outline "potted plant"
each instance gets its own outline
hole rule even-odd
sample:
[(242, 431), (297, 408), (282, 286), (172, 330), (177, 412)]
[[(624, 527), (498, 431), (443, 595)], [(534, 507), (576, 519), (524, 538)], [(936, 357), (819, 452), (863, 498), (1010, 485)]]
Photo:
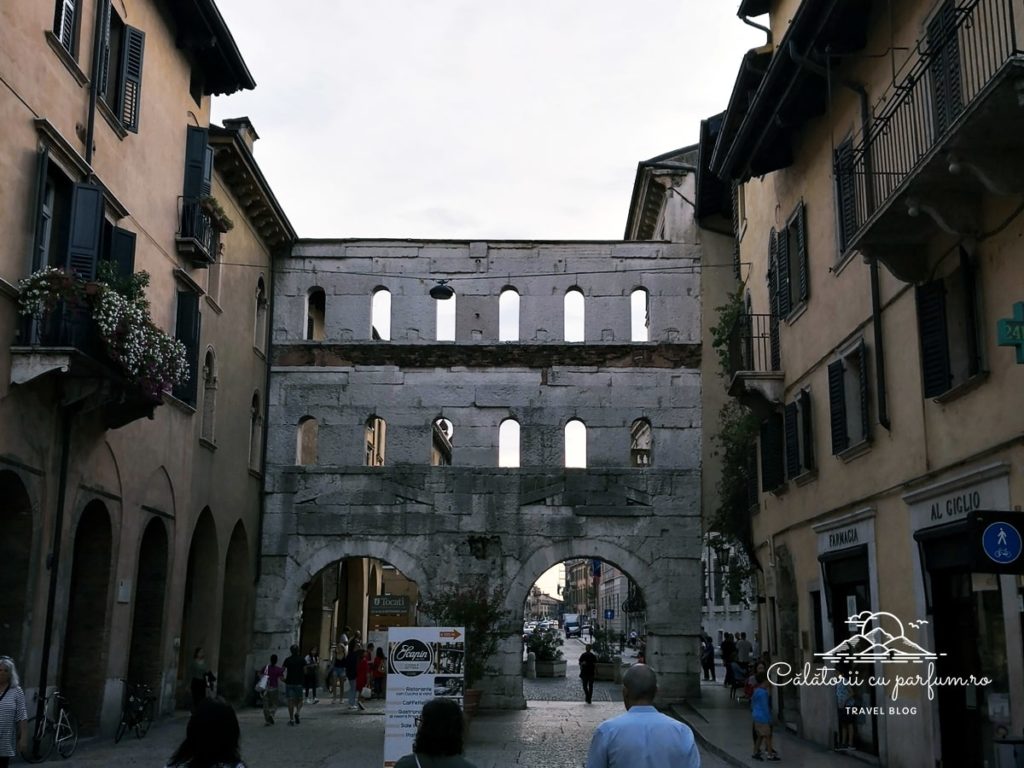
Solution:
[(478, 705), (482, 691), (475, 686), (485, 674), (487, 663), (497, 650), (500, 636), (500, 625), (507, 620), (507, 613), (504, 608), (504, 594), (499, 587), (488, 587), (485, 577), (476, 577), (472, 583), (451, 585), (442, 588), (421, 600), (419, 607), (439, 626), (463, 627), (465, 631), (465, 655), (464, 668), (465, 686), (464, 709), (468, 716), (473, 713)]
[(530, 635), (527, 641), (527, 650), (535, 655), (537, 677), (566, 677), (566, 665), (561, 648), (564, 641), (556, 630), (546, 629), (548, 630), (536, 631)]
[(611, 681), (615, 679), (615, 670), (616, 664), (612, 645), (613, 633), (607, 629), (595, 629), (593, 633), (592, 651), (597, 657), (595, 680)]

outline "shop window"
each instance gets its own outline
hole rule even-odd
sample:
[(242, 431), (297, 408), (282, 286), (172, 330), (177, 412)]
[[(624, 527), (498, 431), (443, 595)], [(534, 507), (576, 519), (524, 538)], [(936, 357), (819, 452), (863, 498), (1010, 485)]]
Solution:
[(503, 289), (499, 297), (499, 341), (518, 341), (520, 334), (520, 294), (512, 287)]
[(256, 289), (255, 299), (254, 337), (253, 346), (257, 351), (264, 352), (266, 343), (267, 325), (268, 300), (265, 282), (262, 276), (258, 278)]
[(432, 433), (431, 466), (450, 466), (452, 462), (452, 451), (453, 423), (447, 419), (439, 418), (432, 423)]
[(141, 99), (142, 71), (145, 37), (144, 32), (125, 24), (112, 6), (108, 11), (108, 25), (101, 41), (101, 68), (99, 81), (101, 97), (116, 119), (126, 131), (138, 133)]
[(564, 341), (571, 342), (581, 342), (585, 340), (585, 304), (584, 295), (579, 288), (571, 288), (564, 296)]
[(651, 423), (645, 417), (634, 421), (631, 427), (631, 467), (648, 467), (651, 463), (653, 437)]
[(587, 432), (585, 424), (576, 418), (566, 424), (564, 431), (565, 455), (565, 468), (585, 468), (587, 464)]
[(307, 297), (307, 305), (305, 335), (304, 340), (323, 341), (325, 337), (326, 295), (324, 289), (317, 287), (309, 289)]
[(513, 419), (504, 419), (499, 426), (499, 437), (498, 466), (506, 468), (518, 468), (520, 464), (520, 423)]
[(810, 393), (805, 390), (800, 392), (796, 400), (787, 404), (784, 409), (785, 454), (786, 476), (790, 479), (814, 470), (813, 433), (811, 402)]
[(203, 404), (201, 430), (201, 438), (211, 444), (215, 442), (215, 427), (216, 397), (218, 385), (216, 359), (213, 349), (207, 349), (203, 369)]
[(53, 32), (60, 44), (71, 56), (75, 57), (77, 53), (79, 20), (81, 0), (57, 0), (56, 5)]
[(435, 300), (436, 341), (455, 341), (456, 327), (456, 317), (457, 295), (453, 294), (449, 299)]
[(783, 419), (782, 414), (775, 412), (762, 422), (760, 430), (761, 488), (763, 492), (772, 492), (780, 489), (785, 483), (783, 453), (784, 449), (783, 430)]
[(833, 454), (839, 454), (870, 439), (869, 400), (867, 369), (867, 354), (865, 345), (862, 341), (838, 360), (828, 364), (829, 397), (830, 401), (830, 420)]
[(259, 472), (261, 465), (263, 434), (263, 417), (259, 392), (255, 391), (251, 399), (250, 410), (250, 421), (248, 466), (251, 471)]
[(391, 293), (387, 288), (379, 287), (373, 293), (371, 304), (371, 338), (377, 340), (391, 340)]
[(924, 397), (936, 397), (965, 382), (982, 371), (979, 336), (977, 282), (974, 263), (965, 250), (961, 249), (959, 263), (955, 270), (947, 276), (916, 287), (916, 297), (922, 366)]
[(631, 342), (644, 342), (649, 341), (649, 292), (643, 288), (639, 288), (632, 291), (630, 296), (631, 308)]
[(185, 346), (185, 355), (189, 373), (187, 381), (174, 387), (173, 394), (177, 399), (192, 406), (196, 406), (198, 387), (198, 357), (201, 328), (201, 315), (199, 309), (199, 295), (191, 290), (182, 290), (177, 292), (177, 308), (175, 328), (175, 338)]
[(385, 420), (376, 416), (371, 416), (365, 423), (365, 466), (383, 466), (385, 461), (386, 435), (387, 428)]
[(314, 417), (306, 416), (299, 420), (296, 439), (296, 464), (302, 466), (316, 465), (318, 457), (318, 422)]

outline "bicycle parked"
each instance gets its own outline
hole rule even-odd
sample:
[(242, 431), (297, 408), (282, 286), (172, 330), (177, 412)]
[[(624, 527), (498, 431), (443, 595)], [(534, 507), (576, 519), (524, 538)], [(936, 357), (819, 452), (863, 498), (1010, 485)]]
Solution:
[(57, 689), (44, 699), (44, 716), (42, 721), (35, 717), (30, 718), (27, 723), (29, 738), (28, 750), (22, 753), (22, 758), (31, 763), (39, 763), (48, 759), (55, 747), (62, 758), (68, 758), (74, 753), (78, 739), (78, 725), (77, 718), (69, 709), (67, 700)]
[(122, 679), (125, 685), (125, 691), (120, 722), (114, 736), (115, 743), (120, 741), (127, 731), (134, 730), (137, 738), (141, 739), (148, 731), (153, 721), (154, 705), (156, 698), (149, 686), (144, 684), (134, 684)]

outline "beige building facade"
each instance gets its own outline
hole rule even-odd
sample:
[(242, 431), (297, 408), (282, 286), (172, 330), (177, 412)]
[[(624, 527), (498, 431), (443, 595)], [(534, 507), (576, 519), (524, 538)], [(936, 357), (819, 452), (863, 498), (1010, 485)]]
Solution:
[[(4, 524), (0, 652), (15, 657), (31, 706), (39, 688), (57, 686), (69, 697), (84, 733), (113, 730), (119, 718), (124, 678), (152, 686), (164, 711), (185, 700), (194, 648), (201, 645), (223, 693), (235, 698), (249, 691), (253, 587), (258, 567), (260, 495), (272, 256), (295, 236), (252, 156), (255, 132), (245, 119), (210, 127), (210, 96), (254, 87), (254, 82), (213, 2), (63, 0), (40, 2), (19, 0), (0, 9), (0, 163), (5, 183), (0, 254), (0, 516)], [(98, 298), (112, 285), (144, 270), (151, 278), (146, 294), (154, 328), (181, 342), (190, 376), (167, 393), (147, 375), (170, 354), (144, 342), (142, 374), (112, 360), (111, 334), (100, 331)], [(19, 281), (47, 267), (63, 270), (60, 299), (32, 318), (19, 313)]]
[[(1024, 532), (1024, 413), (1019, 406), (1024, 377), (1021, 352), (999, 344), (1001, 323), (1024, 297), (1024, 266), (1017, 251), (1024, 232), (1019, 165), (1024, 159), (1018, 92), (1024, 5), (1006, 0), (885, 4), (743, 1), (740, 15), (769, 15), (770, 45), (746, 54), (709, 165), (715, 174), (736, 184), (735, 223), (745, 314), (735, 330), (738, 356), (729, 391), (761, 419), (757, 467), (759, 489), (751, 525), (763, 573), (760, 627), (764, 648), (795, 668), (821, 668), (821, 654), (868, 628), (848, 623), (853, 614), (884, 612), (877, 625), (936, 653), (934, 674), (968, 681), (935, 687), (891, 685), (896, 674), (927, 673), (927, 664), (899, 666), (883, 660), (858, 666), (863, 676), (889, 680), (859, 687), (860, 704), (873, 709), (857, 723), (857, 748), (889, 766), (996, 765), (1001, 741), (1024, 730), (1024, 656), (1021, 637), (1023, 579), (1011, 542), (984, 555), (988, 524)], [(779, 715), (811, 739), (831, 745), (837, 729), (835, 695), (829, 686), (778, 687)]]

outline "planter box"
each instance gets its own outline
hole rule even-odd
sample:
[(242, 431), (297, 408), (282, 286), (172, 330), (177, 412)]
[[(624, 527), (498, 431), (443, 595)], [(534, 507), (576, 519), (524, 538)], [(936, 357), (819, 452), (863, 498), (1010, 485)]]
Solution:
[(595, 680), (602, 681), (614, 681), (615, 679), (616, 664), (613, 662), (598, 662), (596, 665)]
[(566, 671), (567, 663), (564, 659), (553, 661), (536, 661), (536, 673), (537, 677), (566, 677)]

